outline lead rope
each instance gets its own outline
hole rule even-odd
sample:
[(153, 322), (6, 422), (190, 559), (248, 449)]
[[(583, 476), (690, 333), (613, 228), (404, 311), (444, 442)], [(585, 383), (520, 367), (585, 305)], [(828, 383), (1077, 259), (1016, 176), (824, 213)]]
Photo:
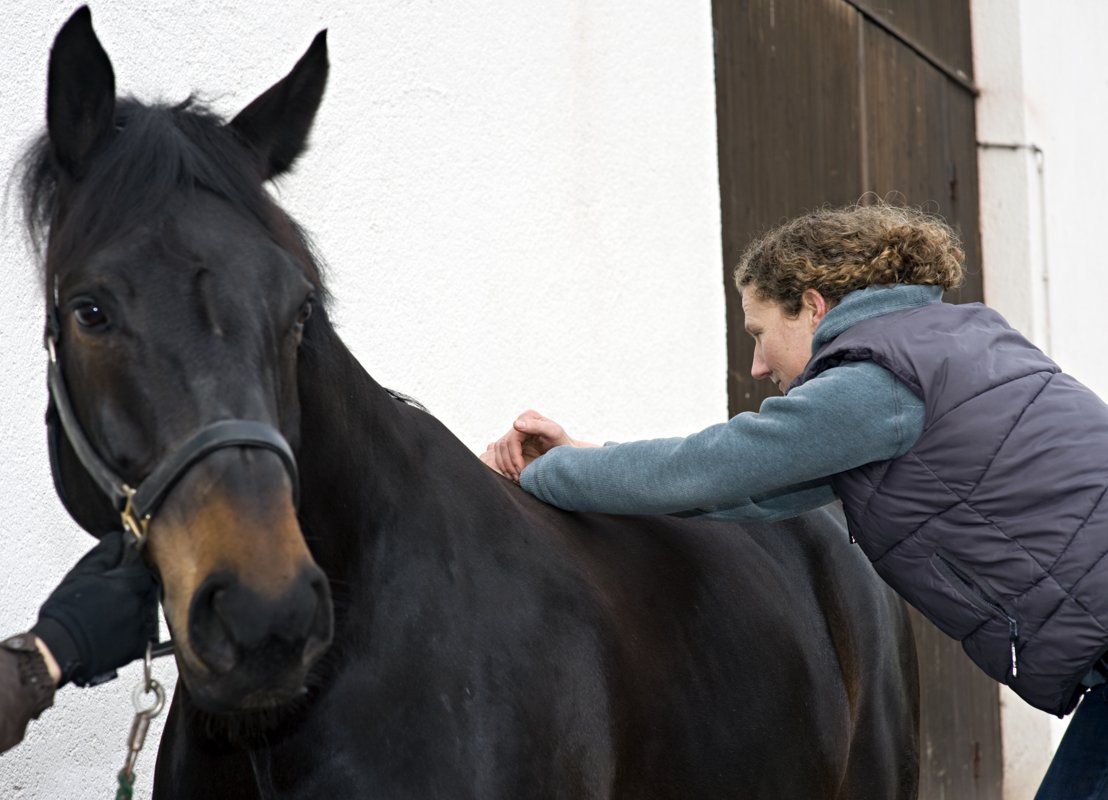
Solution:
[[(161, 684), (152, 677), (152, 642), (147, 644), (144, 664), (144, 678), (133, 690), (132, 697), (134, 706), (136, 711), (128, 741), (128, 751), (124, 767), (117, 774), (118, 785), (115, 800), (132, 800), (135, 776), (134, 769), (138, 754), (142, 750), (150, 723), (162, 710), (165, 700), (165, 694)], [(154, 697), (152, 703), (144, 703), (143, 698), (152, 693)]]

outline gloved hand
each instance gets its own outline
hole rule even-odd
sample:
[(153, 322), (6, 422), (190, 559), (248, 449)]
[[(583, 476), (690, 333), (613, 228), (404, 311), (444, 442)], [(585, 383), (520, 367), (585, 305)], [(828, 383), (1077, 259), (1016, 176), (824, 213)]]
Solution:
[(49, 648), (61, 670), (60, 686), (70, 680), (80, 686), (93, 685), (115, 677), (115, 669), (144, 656), (148, 642), (158, 638), (158, 583), (134, 547), (127, 546), (121, 531), (106, 534), (72, 569), (40, 608), (38, 621), (32, 630)]

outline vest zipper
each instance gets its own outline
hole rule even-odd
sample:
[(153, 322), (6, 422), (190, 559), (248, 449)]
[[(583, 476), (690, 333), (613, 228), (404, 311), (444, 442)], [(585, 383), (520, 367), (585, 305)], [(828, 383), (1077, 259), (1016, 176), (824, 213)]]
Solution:
[(1018, 662), (1017, 647), (1019, 639), (1019, 624), (1017, 619), (997, 593), (973, 572), (971, 568), (963, 564), (955, 557), (941, 550), (936, 550), (935, 555), (939, 569), (962, 595), (981, 610), (1007, 622), (1009, 633), (1009, 646), (1012, 677), (1018, 677)]

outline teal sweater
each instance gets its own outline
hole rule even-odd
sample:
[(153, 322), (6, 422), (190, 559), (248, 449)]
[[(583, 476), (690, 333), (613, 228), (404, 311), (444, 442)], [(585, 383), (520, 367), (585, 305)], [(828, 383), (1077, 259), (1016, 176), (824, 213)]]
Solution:
[[(829, 476), (872, 462), (896, 458), (907, 452), (922, 433), (924, 410), (921, 400), (902, 382), (873, 361), (849, 362), (828, 370), (784, 396), (766, 399), (758, 412), (746, 412), (687, 437), (637, 441), (596, 448), (557, 447), (535, 461), (521, 473), (521, 487), (546, 502), (568, 510), (632, 514), (667, 513), (737, 519), (782, 519), (833, 501)], [(849, 294), (828, 313), (815, 332), (813, 351), (861, 320), (941, 301), (941, 289), (929, 286), (874, 286)]]

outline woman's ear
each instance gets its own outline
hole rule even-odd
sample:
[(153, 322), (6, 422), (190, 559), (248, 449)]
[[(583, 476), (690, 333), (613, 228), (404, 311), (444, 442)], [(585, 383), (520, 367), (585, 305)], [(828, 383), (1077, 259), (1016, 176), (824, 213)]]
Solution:
[(802, 310), (807, 311), (810, 315), (810, 319), (811, 329), (814, 331), (819, 324), (833, 306), (821, 293), (814, 289), (808, 288), (802, 293), (801, 302)]

